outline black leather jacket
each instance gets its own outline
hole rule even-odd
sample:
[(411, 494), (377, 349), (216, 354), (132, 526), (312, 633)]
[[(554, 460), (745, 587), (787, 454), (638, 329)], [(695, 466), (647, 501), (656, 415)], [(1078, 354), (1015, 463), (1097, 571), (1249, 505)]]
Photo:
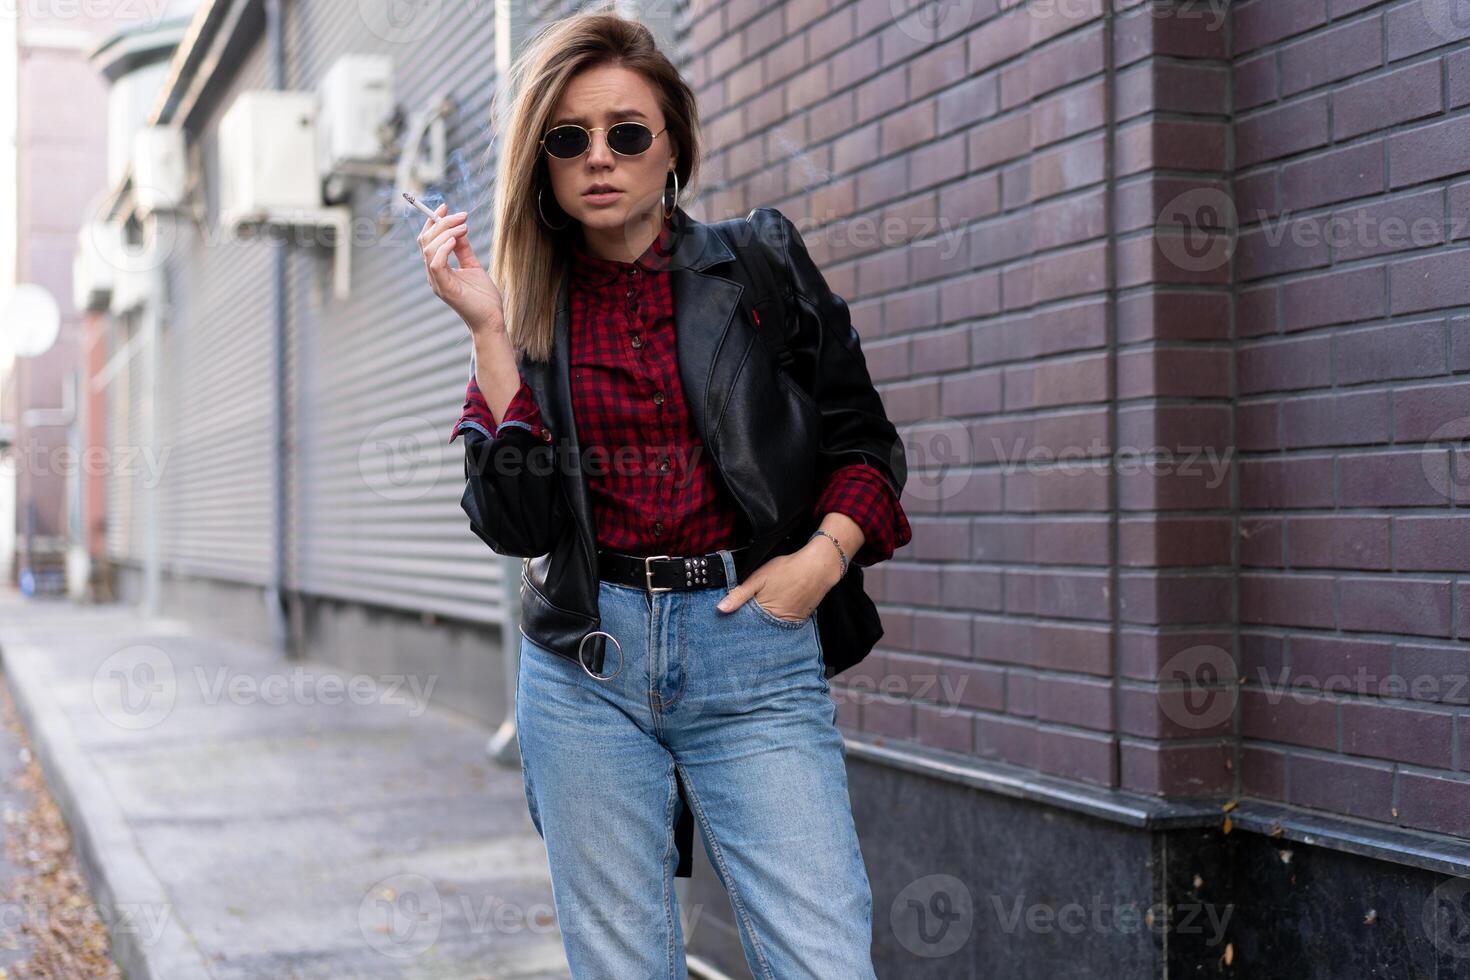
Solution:
[[(760, 238), (735, 247), (769, 245), (788, 270), (800, 329), (790, 348), (801, 384), (777, 369), (775, 359), (740, 310), (742, 286), (721, 275), (735, 259), (731, 246), (716, 230), (676, 207), (673, 223), (677, 237), (670, 266), (679, 374), (694, 427), (748, 521), (752, 546), (745, 569), (802, 546), (817, 522), (811, 513), (828, 472), (858, 459), (878, 467), (900, 493), (907, 476), (903, 446), (873, 386), (845, 302), (830, 290), (793, 224), (775, 208), (756, 208), (748, 216)], [(464, 431), (466, 484), (461, 503), (473, 531), (498, 554), (522, 557), (521, 629), (533, 643), (605, 674), (606, 635), (586, 637), (600, 626), (594, 528), (571, 406), (568, 277), (563, 277), (555, 316), (553, 353), (546, 363), (519, 357), (520, 372), (535, 394), (549, 442), (518, 426), (507, 426), (493, 439), (473, 427)], [(779, 298), (763, 297), (756, 304), (758, 313)]]

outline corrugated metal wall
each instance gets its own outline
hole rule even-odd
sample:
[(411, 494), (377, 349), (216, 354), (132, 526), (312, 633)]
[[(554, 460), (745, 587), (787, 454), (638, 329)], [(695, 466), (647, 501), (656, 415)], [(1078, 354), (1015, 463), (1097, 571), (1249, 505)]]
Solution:
[[(422, 218), (397, 217), (380, 241), (372, 230), (382, 213), (403, 214), (390, 186), (379, 183), (361, 186), (354, 196), (353, 295), (343, 303), (331, 299), (331, 251), (292, 251), (290, 282), (293, 396), (297, 410), (298, 468), (292, 494), (293, 586), (309, 593), (487, 621), (503, 617), (502, 561), (470, 533), (458, 502), (463, 488), (463, 443), (447, 444), (452, 425), (459, 412), (469, 368), (469, 336), (461, 321), (429, 289), (415, 240)], [(387, 53), (395, 60), (395, 98), (409, 112), (446, 90), (460, 101), (450, 127), (451, 173), (440, 190), (455, 210), (487, 195), (483, 176), (470, 171), (480, 163), (495, 77), (493, 4), (447, 5), (423, 38), (399, 43), (374, 34), (354, 3), (292, 5), (286, 24), (292, 87), (313, 89), (337, 56), (347, 53)], [(489, 228), (483, 220), (473, 225), (476, 250), (488, 256)]]
[[(273, 537), (273, 479), (282, 464), (288, 477), (288, 587), (318, 595), (494, 622), (504, 615), (503, 563), (470, 532), (458, 502), (463, 485), (463, 444), (446, 442), (459, 411), (469, 367), (468, 335), (459, 319), (430, 292), (414, 239), (421, 222), (398, 217), (379, 241), (371, 230), (383, 211), (401, 212), (385, 184), (363, 186), (354, 199), (353, 294), (343, 303), (331, 298), (331, 249), (292, 245), (288, 254), (288, 405), (290, 450), (281, 464), (274, 449), (272, 244), (242, 239), (217, 226), (217, 121), (239, 92), (266, 87), (267, 43), (262, 36), (199, 135), (209, 219), (205, 228), (181, 221), (167, 261), (169, 312), (160, 364), (161, 439), (168, 453), (159, 490), (163, 561), (168, 572), (257, 584), (269, 582)], [(489, 197), (480, 166), (495, 73), (493, 4), (448, 8), (431, 34), (404, 44), (374, 33), (354, 2), (323, 2), (286, 8), (292, 87), (311, 89), (340, 53), (388, 53), (395, 59), (398, 102), (409, 110), (447, 90), (462, 101), (451, 123), (452, 169), (442, 191), (455, 208), (475, 203), (484, 214)], [(142, 560), (138, 477), (112, 479), (109, 548), (118, 560)], [(124, 445), (136, 441), (137, 405), (124, 406), (143, 362), (140, 354), (115, 384), (114, 432)], [(476, 248), (487, 254), (490, 228), (481, 222), (475, 236)], [(433, 50), (444, 37), (456, 38), (450, 60)]]
[[(273, 385), (271, 369), (274, 348), (270, 316), (270, 245), (238, 240), (215, 225), (215, 200), (211, 193), (206, 226), (178, 220), (166, 270), (170, 295), (160, 367), (160, 385), (165, 396), (159, 424), (170, 452), (161, 489), (162, 559), (168, 572), (259, 584), (268, 582), (272, 555), (272, 485), (275, 469), (272, 429)], [(217, 182), (216, 128), (214, 119), (200, 136), (204, 178), (210, 186)], [(233, 83), (235, 92), (263, 86), (265, 74), (259, 48)]]
[[(137, 357), (112, 375), (106, 389), (108, 463), (106, 545), (109, 559), (121, 561), (142, 557), (135, 553), (136, 544), (141, 538), (136, 501), (135, 479), (136, 457), (130, 458), (130, 447), (136, 445), (140, 419), (139, 386), (133, 382), (133, 370)], [(109, 364), (127, 348), (137, 324), (136, 314), (125, 314), (117, 319), (111, 335), (112, 341), (109, 352)]]
[[(470, 369), (469, 337), (459, 318), (431, 293), (415, 240), (422, 219), (405, 216), (393, 188), (382, 182), (359, 186), (353, 200), (352, 291), (346, 302), (332, 298), (332, 249), (294, 245), (288, 251), (287, 411), (290, 447), (283, 465), (275, 458), (273, 420), (272, 244), (241, 239), (217, 225), (217, 122), (239, 92), (267, 87), (267, 41), (261, 37), (198, 136), (209, 219), (206, 228), (180, 220), (165, 268), (168, 298), (160, 367), (161, 439), (168, 453), (159, 494), (163, 561), (168, 572), (257, 584), (269, 582), (273, 541), (273, 480), (280, 464), (288, 475), (287, 586), (310, 594), (484, 621), (501, 621), (505, 608), (504, 563), (470, 532), (458, 502), (463, 486), (463, 443), (447, 443)], [(352, 0), (286, 6), (288, 69), (292, 88), (313, 90), (334, 60), (345, 53), (387, 53), (395, 62), (395, 100), (408, 113), (444, 92), (458, 101), (449, 129), (449, 174), (435, 188), (454, 209), (471, 210), (472, 244), (488, 261), (492, 163), (484, 159), (496, 79), (494, 3), (425, 7), (433, 23), (375, 25)], [(136, 479), (113, 479), (109, 547), (118, 559), (142, 560)], [(136, 406), (126, 413), (117, 405), (114, 430), (125, 443), (137, 429)], [(113, 390), (124, 396), (142, 368), (141, 352)], [(540, 16), (561, 15), (570, 5), (554, 4)], [(666, 37), (673, 29), (666, 16), (655, 28)], [(386, 213), (388, 231), (378, 236), (375, 223)]]

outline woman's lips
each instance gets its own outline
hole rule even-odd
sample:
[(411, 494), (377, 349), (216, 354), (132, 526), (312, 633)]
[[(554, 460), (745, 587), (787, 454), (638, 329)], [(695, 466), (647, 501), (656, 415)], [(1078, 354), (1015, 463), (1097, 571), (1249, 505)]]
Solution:
[(597, 193), (589, 193), (582, 195), (584, 201), (592, 205), (604, 205), (609, 204), (616, 200), (622, 192), (617, 190)]

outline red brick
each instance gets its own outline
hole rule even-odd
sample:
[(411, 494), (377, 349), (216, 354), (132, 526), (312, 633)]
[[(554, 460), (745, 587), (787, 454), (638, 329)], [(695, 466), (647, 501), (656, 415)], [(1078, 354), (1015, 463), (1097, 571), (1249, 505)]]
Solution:
[(976, 717), (974, 738), (976, 755), (982, 758), (1001, 761), (1032, 768), (1037, 766), (1037, 731), (1032, 723), (1014, 719), (981, 715)]
[(1461, 571), (1470, 570), (1470, 516), (1409, 516), (1394, 518), (1394, 566), (1400, 570)]
[(1333, 750), (1337, 748), (1337, 703), (1308, 691), (1258, 690), (1248, 685), (1241, 689), (1239, 703), (1241, 733), (1248, 738)]
[(1112, 686), (1109, 682), (1058, 676), (1041, 676), (1036, 679), (1035, 690), (1036, 717), (1042, 721), (1107, 731), (1113, 729)]
[(1274, 801), (1283, 801), (1285, 794), (1285, 778), (1286, 754), (1280, 751), (1248, 745), (1241, 750), (1241, 768), (1242, 790), (1247, 796)]
[(1463, 645), (1447, 646), (1435, 646), (1406, 643), (1398, 647), (1399, 666), (1398, 676), (1402, 678), (1395, 693), (1396, 697), (1460, 705), (1470, 704), (1470, 654)]
[(1037, 768), (1047, 774), (1114, 787), (1117, 782), (1116, 755), (1115, 751), (1116, 739), (1112, 737), (1046, 728), (1037, 730)]
[(1333, 96), (1333, 130), (1335, 139), (1344, 140), (1378, 129), (1382, 129), (1440, 112), (1444, 106), (1441, 88), (1441, 66), (1437, 59), (1413, 65), (1340, 88)]
[(1385, 766), (1293, 753), (1288, 758), (1289, 803), (1385, 822), (1392, 819), (1393, 771)]
[(1238, 465), (1241, 508), (1249, 510), (1282, 509), (1331, 506), (1333, 502), (1333, 460), (1328, 457), (1297, 458), (1284, 459), (1244, 460)]
[(1287, 523), (1288, 561), (1293, 567), (1387, 570), (1390, 566), (1390, 520), (1386, 517), (1323, 516), (1319, 517), (1294, 517)]
[(1448, 44), (1470, 35), (1470, 24), (1466, 24), (1454, 6), (1455, 0), (1415, 0), (1387, 10), (1384, 15), (1385, 44), (1388, 60), (1393, 61)]
[(1230, 764), (1234, 756), (1234, 749), (1226, 742), (1203, 745), (1162, 745), (1146, 743), (1125, 742), (1121, 748), (1121, 788), (1151, 794), (1182, 798), (1230, 794), (1234, 784), (1234, 775)]
[(1119, 563), (1128, 566), (1161, 566), (1228, 565), (1230, 561), (1232, 528), (1229, 518), (1160, 518), (1151, 516), (1144, 518), (1129, 518), (1119, 521)]
[(1396, 439), (1415, 440), (1462, 438), (1470, 434), (1470, 381), (1422, 385), (1398, 389), (1393, 392), (1393, 422)]
[(1283, 424), (1284, 442), (1287, 447), (1304, 447), (1371, 443), (1388, 441), (1390, 427), (1390, 394), (1385, 391), (1367, 391), (1292, 399), (1283, 404)]
[(1237, 53), (1246, 52), (1306, 31), (1326, 22), (1326, 0), (1299, 0), (1299, 2), (1283, 3), (1278, 0), (1250, 0), (1232, 6), (1233, 50)]
[(1442, 768), (1452, 767), (1453, 721), (1450, 715), (1431, 712), (1421, 709), (1394, 707), (1351, 701), (1342, 704), (1340, 717), (1342, 728), (1343, 752)]
[(1450, 588), (1448, 581), (1411, 579), (1400, 577), (1344, 577), (1339, 584), (1341, 602), (1340, 623), (1341, 629), (1437, 636), (1450, 636), (1451, 608)]
[(1236, 111), (1251, 109), (1276, 99), (1278, 86), (1277, 53), (1271, 52), (1254, 57), (1236, 60), (1233, 67), (1233, 92)]
[[(1234, 726), (1234, 711), (1216, 710), (1215, 703), (1202, 698), (1203, 691), (1197, 684), (1169, 686), (1123, 686), (1119, 692), (1119, 732), (1154, 739), (1181, 739), (1232, 735)], [(1211, 697), (1234, 698), (1227, 682), (1212, 692)]]
[(1316, 148), (1329, 143), (1327, 96), (1318, 96), (1251, 114), (1236, 124), (1237, 162), (1242, 167)]
[(968, 755), (973, 752), (973, 714), (921, 703), (914, 706), (915, 730), (915, 741), (921, 744)]
[(1242, 567), (1265, 568), (1284, 568), (1286, 564), (1285, 553), (1285, 521), (1278, 518), (1262, 517), (1258, 518), (1242, 518), (1239, 523), (1239, 561)]
[(1399, 822), (1407, 826), (1470, 838), (1470, 782), (1463, 778), (1453, 778), (1406, 772), (1400, 774)]
[(1341, 507), (1381, 506), (1392, 507), (1442, 505), (1446, 497), (1435, 488), (1449, 486), (1448, 454), (1442, 451), (1436, 454), (1423, 450), (1376, 452), (1340, 456), (1336, 462)]
[(1336, 149), (1286, 164), (1282, 169), (1282, 207), (1300, 210), (1381, 192), (1388, 186), (1383, 142), (1375, 141), (1340, 149)]
[(1251, 573), (1240, 576), (1240, 619), (1241, 623), (1331, 628), (1336, 626), (1334, 591), (1332, 578), (1316, 575), (1272, 575)]
[(1390, 186), (1394, 189), (1470, 171), (1470, 157), (1466, 151), (1470, 143), (1470, 117), (1461, 116), (1439, 123), (1422, 126), (1389, 137), (1389, 168)]
[(1426, 321), (1344, 332), (1334, 338), (1333, 368), (1338, 384), (1346, 384), (1428, 376), (1446, 372), (1446, 329), (1443, 321)]
[(1279, 53), (1281, 61), (1281, 91), (1287, 96), (1363, 73), (1381, 64), (1381, 32), (1377, 19), (1363, 19), (1343, 26), (1319, 32), (1283, 48)]
[(1338, 263), (1431, 247), (1445, 242), (1447, 228), (1444, 216), (1444, 196), (1442, 190), (1435, 188), (1376, 204), (1337, 211), (1323, 226), (1322, 233), (1332, 245), (1334, 262)]
[(1313, 337), (1304, 339), (1273, 340), (1259, 343), (1239, 345), (1236, 362), (1239, 391), (1245, 393), (1299, 389), (1326, 386), (1332, 382), (1331, 340), (1326, 337)]

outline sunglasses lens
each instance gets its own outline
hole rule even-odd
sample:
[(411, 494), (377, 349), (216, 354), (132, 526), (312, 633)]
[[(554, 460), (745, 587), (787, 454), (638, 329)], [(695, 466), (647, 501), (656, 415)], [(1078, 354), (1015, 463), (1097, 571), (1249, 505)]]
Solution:
[(585, 151), (588, 145), (588, 135), (586, 131), (577, 126), (562, 126), (549, 131), (544, 138), (544, 144), (548, 153), (556, 157), (567, 159), (576, 157)]
[(653, 134), (649, 128), (639, 123), (628, 122), (615, 125), (607, 133), (608, 146), (615, 151), (624, 155), (637, 155), (647, 150), (652, 142)]

